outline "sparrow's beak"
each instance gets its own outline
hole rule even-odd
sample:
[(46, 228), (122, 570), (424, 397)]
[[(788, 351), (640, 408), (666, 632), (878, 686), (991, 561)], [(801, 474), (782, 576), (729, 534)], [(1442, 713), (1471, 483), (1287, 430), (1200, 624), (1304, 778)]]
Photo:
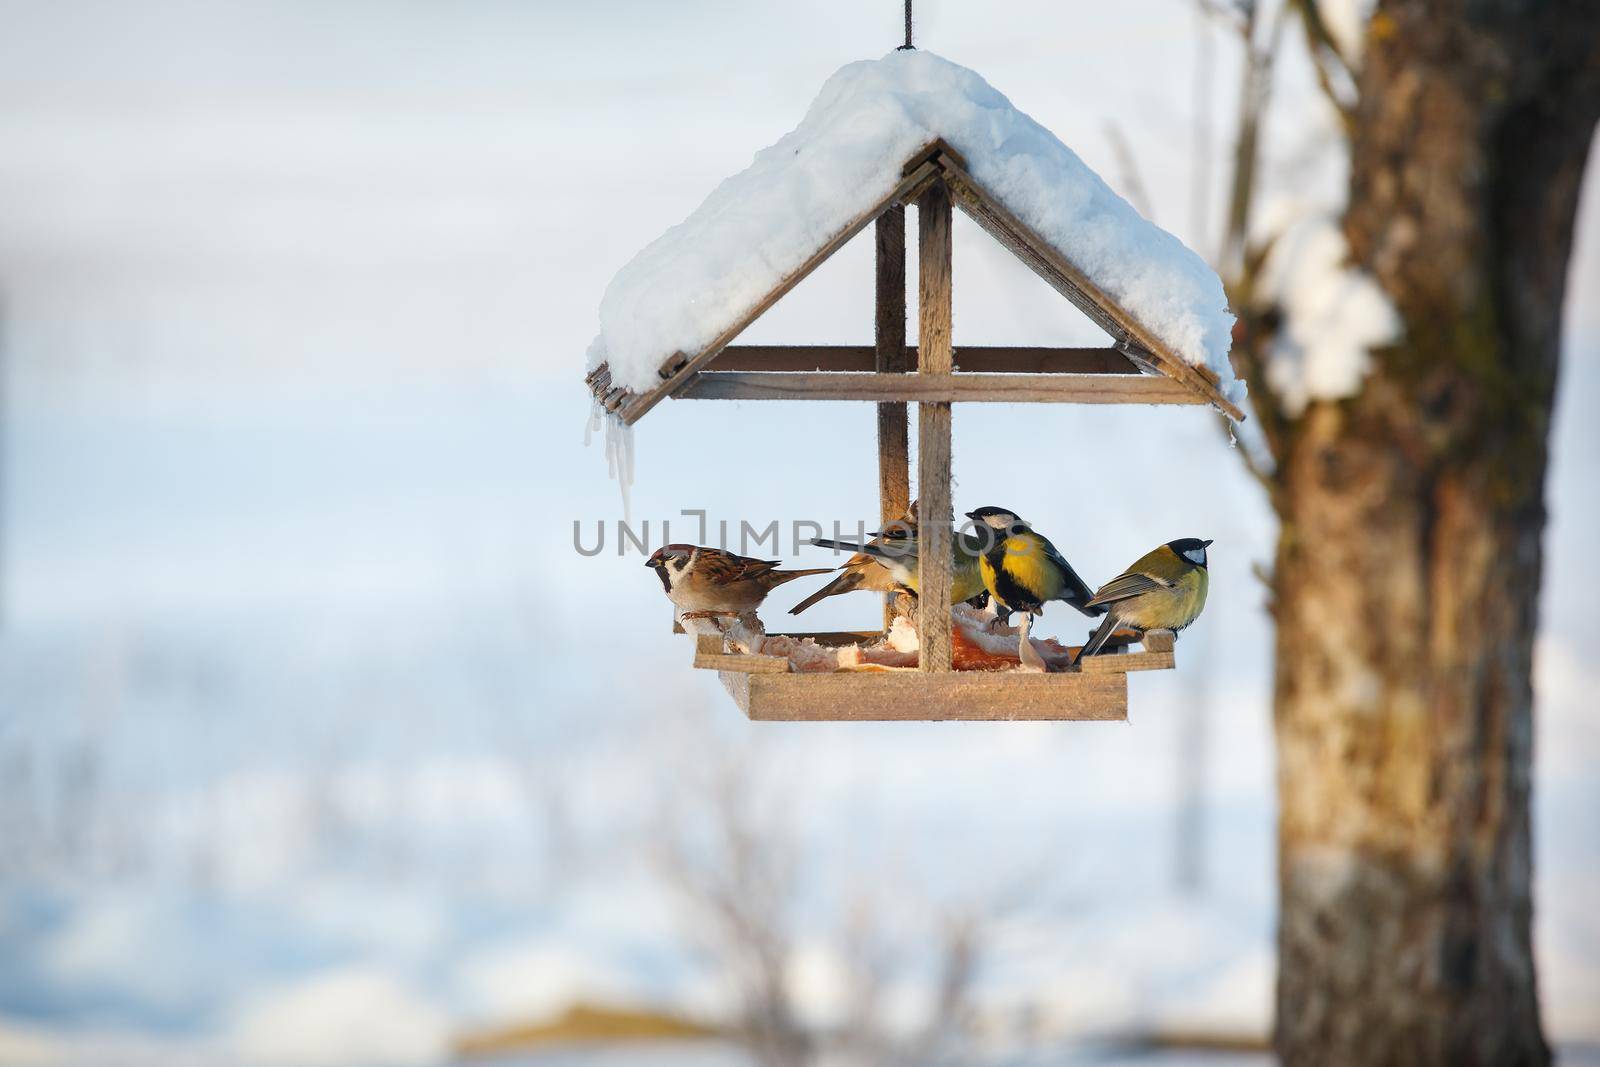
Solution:
[(1213, 540), (1207, 539), (1202, 542), (1203, 547), (1209, 547), (1213, 542)]
[(651, 557), (645, 561), (645, 566), (652, 568), (656, 566), (658, 561), (655, 557)]
[(964, 513), (965, 517), (977, 521), (977, 517), (975, 512), (967, 512), (969, 513)]

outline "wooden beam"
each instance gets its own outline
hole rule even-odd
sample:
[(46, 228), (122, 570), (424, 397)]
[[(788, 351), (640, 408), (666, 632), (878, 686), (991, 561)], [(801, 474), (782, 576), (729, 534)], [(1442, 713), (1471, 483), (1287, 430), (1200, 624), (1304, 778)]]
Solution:
[(877, 369), (877, 348), (872, 345), (729, 345), (707, 364), (703, 371), (785, 372), (790, 371), (872, 371)]
[(918, 186), (930, 172), (938, 173), (936, 164), (930, 161), (907, 176), (885, 197), (847, 223), (836, 234), (701, 350), (693, 355), (677, 354), (667, 360), (659, 372), (660, 382), (648, 391), (632, 396), (617, 412), (625, 424), (632, 424), (678, 387), (687, 376), (702, 368), (751, 324), (876, 218), (898, 203), (906, 192)]
[[(1135, 374), (1141, 369), (1121, 349), (1110, 347), (957, 346), (953, 351), (956, 373)], [(736, 371), (765, 372), (813, 371), (854, 372), (881, 370), (877, 346), (775, 345), (729, 345), (704, 367), (707, 372)], [(918, 364), (915, 346), (903, 346), (901, 371), (914, 372)]]
[(1145, 651), (1151, 653), (1170, 653), (1174, 651), (1175, 643), (1175, 633), (1170, 630), (1152, 630), (1145, 633), (1142, 641)]
[(696, 635), (694, 662), (694, 668), (743, 673), (787, 673), (791, 670), (788, 657), (726, 652), (723, 637), (718, 635)]
[(824, 673), (723, 673), (718, 677), (751, 721), (887, 721), (1016, 720), (1121, 721), (1127, 718), (1127, 675), (1118, 673), (1090, 674), (1038, 674), (1019, 672), (954, 672), (931, 676), (915, 671)]
[(1171, 669), (1175, 667), (1175, 654), (1171, 651), (1160, 652), (1146, 651), (1135, 653), (1119, 653), (1090, 655), (1080, 661), (1079, 670), (1085, 674), (1123, 674), (1139, 671)]
[(957, 373), (1014, 373), (1123, 375), (1138, 373), (1139, 369), (1119, 349), (1106, 347), (1098, 348), (1084, 347), (1068, 348), (985, 346), (957, 346), (953, 355)]
[(814, 372), (784, 373), (701, 371), (677, 394), (680, 399), (807, 400), (940, 403), (969, 402), (1204, 405), (1210, 402), (1188, 386), (1167, 377), (1136, 374), (1117, 375), (893, 374)]
[[(896, 204), (878, 217), (875, 226), (875, 332), (874, 371), (881, 373), (904, 373), (909, 363), (906, 344), (906, 263), (905, 208)], [(876, 409), (881, 530), (905, 516), (910, 500), (908, 407), (904, 401), (880, 402)], [(890, 593), (883, 601), (883, 625), (886, 630), (894, 623), (896, 594)]]
[(939, 166), (964, 212), (1118, 341), (1144, 349), (1153, 355), (1163, 372), (1199, 391), (1211, 403), (1236, 420), (1243, 421), (1244, 413), (1226, 398), (1199, 370), (1177, 355), (1114, 302), (1080, 270), (979, 185), (964, 168), (947, 157), (939, 157)]
[[(922, 673), (950, 673), (952, 664), (951, 605), (952, 570), (951, 443), (951, 407), (949, 401), (919, 401), (918, 464), (919, 530), (918, 630), (920, 646), (919, 669)], [(919, 240), (919, 379), (939, 384), (952, 381), (952, 205), (948, 185), (938, 180), (918, 200)]]

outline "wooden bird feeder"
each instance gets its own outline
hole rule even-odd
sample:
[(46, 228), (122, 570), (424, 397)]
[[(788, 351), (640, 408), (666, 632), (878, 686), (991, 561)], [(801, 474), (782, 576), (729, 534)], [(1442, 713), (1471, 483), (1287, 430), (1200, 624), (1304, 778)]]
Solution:
[[(1215, 373), (1184, 360), (973, 177), (962, 155), (940, 139), (907, 158), (893, 192), (849, 222), (699, 351), (676, 354), (661, 367), (657, 384), (642, 393), (616, 387), (603, 362), (586, 379), (599, 405), (629, 425), (666, 398), (710, 400), (864, 401), (876, 404), (881, 519), (887, 524), (904, 513), (910, 500), (908, 403), (918, 407), (918, 470), (920, 529), (919, 663), (915, 669), (797, 674), (785, 657), (736, 653), (717, 637), (695, 636), (694, 667), (716, 670), (729, 693), (751, 720), (1124, 720), (1127, 716), (1127, 673), (1175, 666), (1171, 633), (1145, 634), (1142, 652), (1126, 647), (1084, 660), (1079, 670), (1056, 673), (952, 670), (951, 570), (951, 403), (960, 402), (1211, 405), (1237, 421), (1243, 414), (1224, 396)], [(952, 209), (955, 205), (1106, 332), (1113, 343), (1101, 348), (952, 347)], [(872, 346), (761, 346), (732, 344), (747, 327), (869, 224), (876, 236), (876, 343)], [(906, 345), (906, 206), (915, 204), (918, 220), (919, 344)], [(882, 631), (778, 635), (811, 638), (826, 646), (876, 642)]]

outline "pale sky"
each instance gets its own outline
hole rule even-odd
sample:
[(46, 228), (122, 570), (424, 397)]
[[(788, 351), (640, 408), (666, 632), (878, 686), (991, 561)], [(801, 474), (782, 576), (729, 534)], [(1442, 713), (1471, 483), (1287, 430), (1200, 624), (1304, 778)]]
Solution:
[[(272, 456), (236, 460), (254, 506), (322, 530), (321, 500), (363, 501), (394, 475), (359, 463), (330, 487), (283, 473), (294, 444), (318, 431), (410, 405), (442, 385), (458, 393), (464, 420), (482, 383), (535, 391), (545, 420), (582, 421), (581, 363), (605, 283), (621, 264), (797, 121), (819, 86), (844, 61), (880, 54), (899, 40), (898, 3), (801, 5), (168, 1), (159, 3), (1, 3), (0, 162), (0, 309), (13, 408), (43, 422), (18, 422), (12, 453), (11, 550), (102, 561), (113, 586), (139, 571), (96, 549), (94, 529), (133, 521), (167, 493), (169, 512), (237, 514), (223, 471), (175, 472), (167, 459), (113, 477), (76, 421), (96, 427), (176, 425), (164, 434), (280, 426)], [(1108, 131), (1125, 136), (1156, 221), (1196, 245), (1216, 226), (1194, 212), (1208, 151), (1213, 219), (1220, 211), (1225, 125), (1234, 105), (1235, 44), (1220, 30), (1209, 31), (1215, 73), (1197, 81), (1200, 22), (1180, 0), (1146, 0), (1084, 9), (1043, 2), (991, 5), (919, 2), (918, 43), (976, 68), (1125, 192), (1130, 181)], [(964, 224), (958, 227), (957, 343), (1095, 343), (1098, 333), (994, 244)], [(1283, 65), (1263, 214), (1294, 201), (1336, 201), (1340, 171), (1315, 91), (1294, 48)], [(870, 337), (869, 247), (857, 241), (754, 327), (748, 341), (859, 342)], [(670, 506), (673, 480), (649, 444), (663, 413), (642, 427), (641, 500)], [(1600, 208), (1585, 211), (1572, 291), (1600, 287)], [(1569, 301), (1574, 352), (1595, 352), (1600, 324), (1592, 301)], [(188, 566), (196, 554), (166, 530), (117, 538)], [(832, 409), (770, 415), (853, 434), (854, 412)], [(601, 461), (576, 450), (560, 480), (590, 490)], [(1594, 464), (1600, 431), (1579, 432), (1575, 462)], [(493, 482), (481, 453), (462, 452), (464, 468)], [(372, 428), (346, 445), (382, 457)], [(1594, 375), (1568, 374), (1569, 388), (1593, 395)], [(1197, 141), (1196, 110), (1213, 114), (1210, 136)], [(348, 559), (329, 565), (339, 576), (362, 570)], [(544, 447), (579, 449), (575, 435)], [(277, 506), (260, 496), (283, 482)]]
[[(552, 761), (569, 757), (579, 723), (610, 722), (618, 751), (632, 751), (658, 701), (700, 699), (732, 722), (716, 683), (689, 670), (655, 582), (635, 559), (572, 554), (570, 525), (620, 514), (599, 449), (584, 450), (582, 365), (603, 287), (624, 261), (790, 128), (834, 69), (899, 43), (900, 2), (534, 3), (505, 0), (0, 1), (0, 354), (5, 359), (4, 642), (16, 680), (44, 679), (5, 711), (39, 735), (96, 707), (73, 688), (130, 684), (164, 663), (132, 638), (175, 620), (175, 644), (203, 666), (213, 642), (246, 665), (229, 722), (201, 707), (167, 709), (175, 764), (212, 742), (246, 765), (274, 742), (303, 763), (303, 737), (347, 730), (353, 754), (411, 745), (426, 755), (476, 699), (428, 693), (442, 662), (467, 686), (495, 681), (472, 655), (499, 648), (527, 674), (511, 711), (549, 734)], [(1005, 790), (1003, 842), (1052, 840), (1085, 820), (1115, 838), (1117, 812), (1164, 810), (1179, 722), (1200, 702), (1214, 710), (1213, 800), (1245, 814), (1222, 852), (1230, 892), (1271, 907), (1270, 629), (1253, 566), (1270, 562), (1276, 532), (1265, 503), (1212, 421), (1201, 411), (972, 405), (956, 411), (956, 502), (1015, 506), (1051, 535), (1086, 576), (1109, 576), (1160, 539), (1216, 537), (1207, 616), (1184, 640), (1181, 669), (1136, 680), (1136, 726), (1090, 734), (1001, 725), (959, 733), (930, 726), (786, 735), (831, 782), (842, 825), (859, 795), (886, 797), (885, 847), (951, 815), (986, 821)], [(1206, 151), (1219, 164), (1235, 99), (1235, 46), (1214, 32), (1215, 78), (1196, 80), (1197, 18), (1184, 1), (919, 3), (919, 44), (976, 69), (1122, 191), (1129, 185), (1107, 129), (1126, 136), (1156, 222), (1196, 245), (1206, 236), (1191, 210)], [(1586, 653), (1600, 638), (1588, 577), (1600, 528), (1600, 424), (1583, 417), (1600, 392), (1600, 177), (1591, 172), (1569, 302), (1568, 366), (1557, 424), (1540, 674), (1540, 818), (1565, 836), (1539, 860), (1592, 872), (1596, 666)], [(870, 406), (673, 402), (641, 423), (634, 515), (656, 522), (693, 506), (721, 516), (853, 518), (876, 511)], [(961, 222), (956, 246), (956, 343), (1094, 343), (1094, 329), (997, 246)], [(747, 341), (859, 343), (871, 338), (870, 242), (856, 242), (759, 322)], [(1325, 151), (1329, 128), (1302, 63), (1286, 61), (1266, 178), (1274, 200), (1334, 202), (1339, 168)], [(341, 656), (376, 675), (383, 698), (356, 727), (323, 713), (340, 699)], [(818, 630), (875, 623), (873, 602), (824, 604), (804, 619)], [(1108, 899), (1127, 884), (1119, 853), (1086, 851), (1089, 884)], [(69, 632), (85, 658), (21, 662), (25, 638)], [(659, 683), (620, 693), (605, 641), (629, 650), (628, 670)], [(164, 744), (137, 707), (122, 719), (133, 747)], [(1589, 923), (1589, 882), (1569, 881), (1568, 911)], [(1196, 148), (1196, 109), (1216, 122)], [(1223, 177), (1212, 173), (1210, 216), (1218, 215)]]

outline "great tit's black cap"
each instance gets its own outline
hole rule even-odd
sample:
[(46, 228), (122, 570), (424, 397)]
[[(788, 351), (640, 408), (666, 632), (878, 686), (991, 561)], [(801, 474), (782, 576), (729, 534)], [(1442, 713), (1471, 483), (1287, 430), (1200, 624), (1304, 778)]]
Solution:
[(980, 521), (992, 516), (1000, 516), (1007, 515), (1019, 518), (1011, 509), (993, 506), (984, 506), (964, 514), (967, 518)]

